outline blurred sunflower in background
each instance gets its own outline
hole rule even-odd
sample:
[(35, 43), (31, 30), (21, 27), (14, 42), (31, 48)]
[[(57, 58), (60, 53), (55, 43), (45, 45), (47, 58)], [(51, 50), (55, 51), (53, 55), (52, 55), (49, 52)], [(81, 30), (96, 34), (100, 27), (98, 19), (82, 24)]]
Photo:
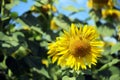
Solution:
[(37, 12), (37, 13), (41, 11), (41, 12), (46, 13), (50, 11), (55, 12), (57, 12), (57, 10), (55, 6), (49, 3), (47, 4), (43, 4), (43, 5), (39, 7), (37, 6), (33, 6), (31, 7), (31, 11)]
[(104, 19), (108, 19), (113, 20), (118, 22), (119, 20), (120, 22), (120, 11), (115, 9), (104, 9), (106, 10), (102, 10), (102, 16)]
[(113, 3), (112, 0), (88, 0), (87, 4), (88, 6), (89, 7), (95, 9), (100, 9), (106, 7), (112, 8), (113, 7)]
[(57, 11), (56, 7), (51, 4), (46, 4), (42, 6), (40, 7), (42, 8), (40, 8), (42, 12), (47, 12), (51, 10), (51, 11), (56, 12), (57, 12)]
[(83, 69), (87, 69), (87, 67), (91, 68), (91, 64), (96, 65), (98, 57), (102, 56), (101, 55), (102, 50), (103, 52), (103, 47), (104, 43), (98, 39), (99, 37), (99, 36), (95, 28), (94, 27), (85, 25), (84, 27), (80, 27), (79, 30), (75, 24), (72, 24), (70, 30), (68, 32), (64, 30), (64, 34), (61, 36), (56, 38), (56, 42), (50, 43), (48, 47), (49, 51), (48, 52), (49, 57), (52, 57), (52, 61), (54, 64), (57, 60), (57, 64), (61, 66), (62, 67), (69, 67), (74, 69), (75, 70)]
[(53, 30), (58, 30), (59, 28), (54, 19), (53, 18), (50, 22), (50, 29)]

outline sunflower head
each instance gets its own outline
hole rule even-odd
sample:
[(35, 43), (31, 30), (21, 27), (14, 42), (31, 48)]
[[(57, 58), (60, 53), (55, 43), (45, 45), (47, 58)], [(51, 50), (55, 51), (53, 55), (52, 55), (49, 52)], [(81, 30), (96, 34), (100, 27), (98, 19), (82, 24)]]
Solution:
[(104, 9), (106, 10), (102, 10), (102, 16), (104, 19), (108, 19), (118, 21), (120, 21), (120, 11), (113, 9)]
[(73, 24), (72, 24), (70, 29), (68, 30), (70, 31), (64, 31), (63, 35), (59, 37), (57, 37), (55, 42), (49, 44), (48, 49), (49, 49), (48, 53), (49, 57), (52, 57), (52, 63), (57, 62), (57, 64), (63, 67), (63, 66), (73, 68), (75, 70), (83, 69), (87, 69), (87, 65), (90, 69), (92, 64), (95, 65), (96, 65), (98, 57), (102, 56), (101, 55), (102, 50), (103, 52), (103, 45), (104, 43), (102, 41), (98, 40), (99, 35), (98, 34), (95, 28), (91, 26), (87, 26), (87, 25), (83, 27), (78, 28)]
[(112, 8), (113, 7), (113, 3), (112, 0), (88, 0), (88, 4), (87, 2), (88, 7), (95, 9), (100, 9), (106, 7)]
[(51, 10), (51, 11), (56, 12), (57, 12), (57, 11), (56, 7), (50, 4), (46, 4), (42, 6), (40, 7), (42, 8), (40, 8), (42, 12), (47, 12)]

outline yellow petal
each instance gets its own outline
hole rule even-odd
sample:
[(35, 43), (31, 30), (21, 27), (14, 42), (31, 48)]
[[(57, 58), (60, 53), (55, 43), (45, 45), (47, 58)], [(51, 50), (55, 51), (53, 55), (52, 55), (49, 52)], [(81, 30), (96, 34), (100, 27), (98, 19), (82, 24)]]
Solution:
[(58, 56), (54, 56), (52, 59), (52, 63), (55, 63), (58, 58)]
[(91, 44), (89, 45), (94, 46), (99, 46), (103, 47), (104, 46), (104, 42), (100, 41), (94, 41), (89, 43)]

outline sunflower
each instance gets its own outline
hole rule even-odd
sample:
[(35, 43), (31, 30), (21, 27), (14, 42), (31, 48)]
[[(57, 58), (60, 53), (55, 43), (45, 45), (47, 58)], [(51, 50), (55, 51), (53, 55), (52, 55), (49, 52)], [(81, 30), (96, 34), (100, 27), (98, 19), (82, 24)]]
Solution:
[(41, 9), (43, 12), (47, 12), (51, 10), (51, 11), (56, 12), (57, 12), (57, 11), (56, 7), (50, 4), (46, 4), (42, 6), (41, 5)]
[(88, 0), (88, 4), (87, 2), (88, 7), (95, 9), (100, 9), (106, 7), (112, 8), (113, 7), (113, 3), (112, 0)]
[(105, 19), (109, 19), (117, 21), (120, 21), (120, 11), (115, 9), (104, 9), (106, 10), (102, 10), (102, 17)]
[(62, 67), (64, 66), (65, 67), (73, 68), (75, 70), (83, 69), (87, 69), (87, 67), (91, 68), (91, 64), (96, 65), (98, 57), (102, 56), (101, 55), (102, 50), (103, 52), (103, 42), (99, 40), (98, 39), (99, 36), (95, 28), (94, 27), (85, 25), (84, 27), (80, 27), (79, 30), (75, 24), (72, 24), (70, 29), (68, 30), (70, 31), (65, 31), (64, 29), (64, 34), (61, 36), (56, 38), (56, 42), (50, 43), (48, 47), (49, 51), (48, 52), (49, 57), (52, 57), (52, 61), (53, 63), (58, 62), (56, 63)]
[(53, 30), (58, 30), (59, 28), (54, 19), (53, 18), (50, 22), (50, 29)]

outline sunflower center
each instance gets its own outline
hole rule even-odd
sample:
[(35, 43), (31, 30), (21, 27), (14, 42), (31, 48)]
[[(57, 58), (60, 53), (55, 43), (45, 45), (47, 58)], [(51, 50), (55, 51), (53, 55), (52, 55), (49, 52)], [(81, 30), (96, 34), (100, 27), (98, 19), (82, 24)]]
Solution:
[(93, 0), (94, 3), (104, 3), (102, 4), (108, 3), (109, 0)]
[(114, 18), (118, 18), (119, 16), (115, 13), (110, 14), (112, 15), (108, 15), (109, 17)]
[(89, 42), (86, 40), (75, 40), (71, 42), (70, 49), (73, 56), (81, 58), (79, 57), (83, 57), (90, 53), (90, 47), (91, 49)]

